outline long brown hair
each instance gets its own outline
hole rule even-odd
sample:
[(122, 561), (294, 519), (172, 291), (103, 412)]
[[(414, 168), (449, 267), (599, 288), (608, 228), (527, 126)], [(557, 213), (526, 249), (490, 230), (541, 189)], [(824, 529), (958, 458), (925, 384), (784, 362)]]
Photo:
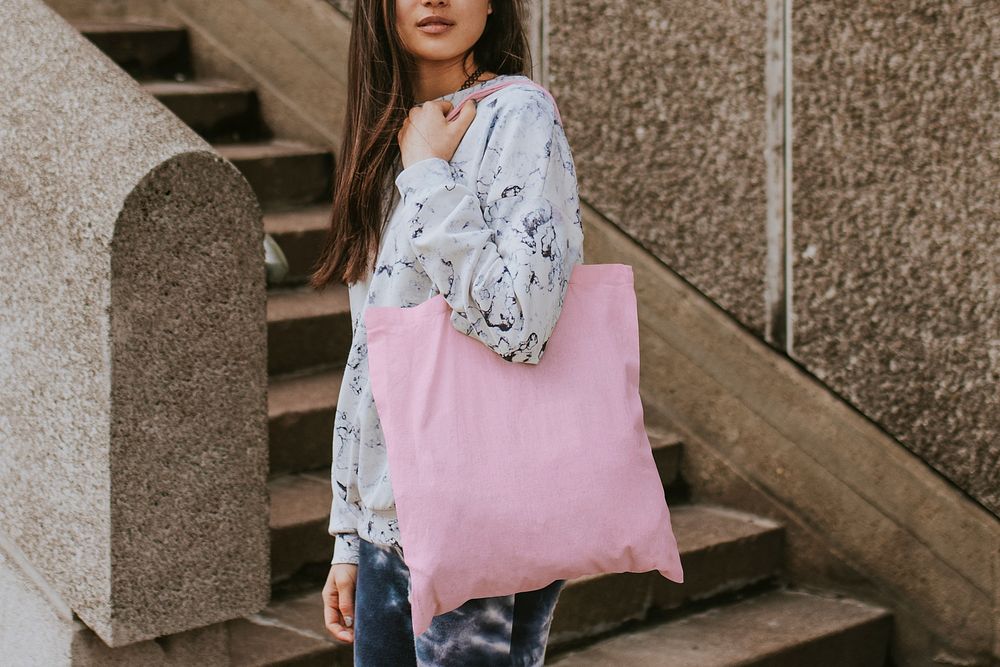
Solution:
[[(394, 167), (399, 154), (397, 135), (415, 101), (412, 84), (416, 61), (405, 48), (395, 28), (395, 0), (357, 0), (354, 7), (349, 48), (348, 90), (341, 155), (334, 174), (333, 201), (325, 246), (310, 278), (311, 287), (322, 288), (332, 281), (352, 283), (363, 279), (376, 258), (383, 229), (390, 215), (388, 194), (394, 183)], [(529, 49), (523, 26), (524, 0), (492, 0), (492, 12), (488, 16), (483, 33), (472, 49), (474, 65), (497, 74), (531, 74)]]

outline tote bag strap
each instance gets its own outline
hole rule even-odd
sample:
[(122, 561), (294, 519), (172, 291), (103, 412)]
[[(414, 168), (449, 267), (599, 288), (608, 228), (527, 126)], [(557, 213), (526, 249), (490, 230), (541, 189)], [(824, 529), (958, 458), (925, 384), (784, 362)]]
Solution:
[(555, 109), (557, 120), (562, 124), (561, 116), (554, 98), (548, 90), (536, 82), (530, 80), (526, 81), (516, 80), (518, 81), (506, 81), (486, 87), (476, 91), (465, 98), (448, 114), (446, 120), (451, 121), (456, 117), (465, 103), (472, 99), (479, 100), (507, 86), (522, 84), (532, 85), (544, 92), (552, 102)]

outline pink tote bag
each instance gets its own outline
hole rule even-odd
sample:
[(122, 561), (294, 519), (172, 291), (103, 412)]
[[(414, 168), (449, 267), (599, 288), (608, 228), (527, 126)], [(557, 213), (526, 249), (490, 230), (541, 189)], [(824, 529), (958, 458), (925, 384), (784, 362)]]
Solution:
[(639, 348), (637, 306), (631, 266), (623, 264), (577, 264), (572, 271), (560, 316), (538, 365), (508, 362), (480, 341), (457, 330), (450, 321), (450, 307), (441, 293), (414, 307), (367, 306), (365, 313), (371, 386), (386, 444), (404, 559), (409, 571), (413, 635), (424, 633), (434, 616), (456, 609), (468, 600), (535, 590), (558, 580), (604, 573), (657, 571), (672, 582), (683, 583), (683, 572), (667, 505), (645, 427), (639, 393)]

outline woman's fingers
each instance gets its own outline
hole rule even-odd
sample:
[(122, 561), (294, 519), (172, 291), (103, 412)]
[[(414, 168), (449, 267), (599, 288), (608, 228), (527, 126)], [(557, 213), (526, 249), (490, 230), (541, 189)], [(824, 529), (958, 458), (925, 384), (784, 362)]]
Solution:
[(419, 106), (412, 107), (401, 128), (397, 133), (397, 140), (399, 144), (404, 168), (427, 157), (438, 157), (450, 161), (476, 115), (476, 100), (465, 101), (456, 117), (449, 122), (446, 118), (454, 106), (451, 102), (440, 100), (430, 100)]
[(341, 571), (336, 575), (336, 581), (339, 597), (339, 608), (344, 624), (348, 628), (353, 628), (354, 608), (354, 577), (345, 572)]
[(327, 583), (324, 587), (322, 593), (324, 616), (324, 625), (329, 633), (337, 639), (343, 639), (343, 627), (340, 623), (341, 620), (338, 608), (338, 595), (335, 586), (329, 578)]
[[(322, 593), (324, 613), (324, 624), (328, 632), (337, 639), (347, 642), (353, 642), (353, 615), (354, 577), (347, 572), (351, 568), (357, 567), (345, 564), (339, 564), (332, 567)], [(349, 623), (345, 617), (351, 617)], [(348, 607), (344, 608), (345, 600)]]

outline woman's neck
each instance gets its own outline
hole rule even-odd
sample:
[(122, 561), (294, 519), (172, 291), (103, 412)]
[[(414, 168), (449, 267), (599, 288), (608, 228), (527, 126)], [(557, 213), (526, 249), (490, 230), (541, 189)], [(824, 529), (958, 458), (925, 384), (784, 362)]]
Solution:
[[(475, 70), (475, 66), (470, 61), (465, 71), (460, 64), (451, 64), (443, 65), (436, 63), (427, 63), (418, 67), (414, 88), (415, 100), (417, 104), (455, 92), (461, 87)], [(486, 81), (496, 77), (495, 73), (483, 71), (474, 83)]]

